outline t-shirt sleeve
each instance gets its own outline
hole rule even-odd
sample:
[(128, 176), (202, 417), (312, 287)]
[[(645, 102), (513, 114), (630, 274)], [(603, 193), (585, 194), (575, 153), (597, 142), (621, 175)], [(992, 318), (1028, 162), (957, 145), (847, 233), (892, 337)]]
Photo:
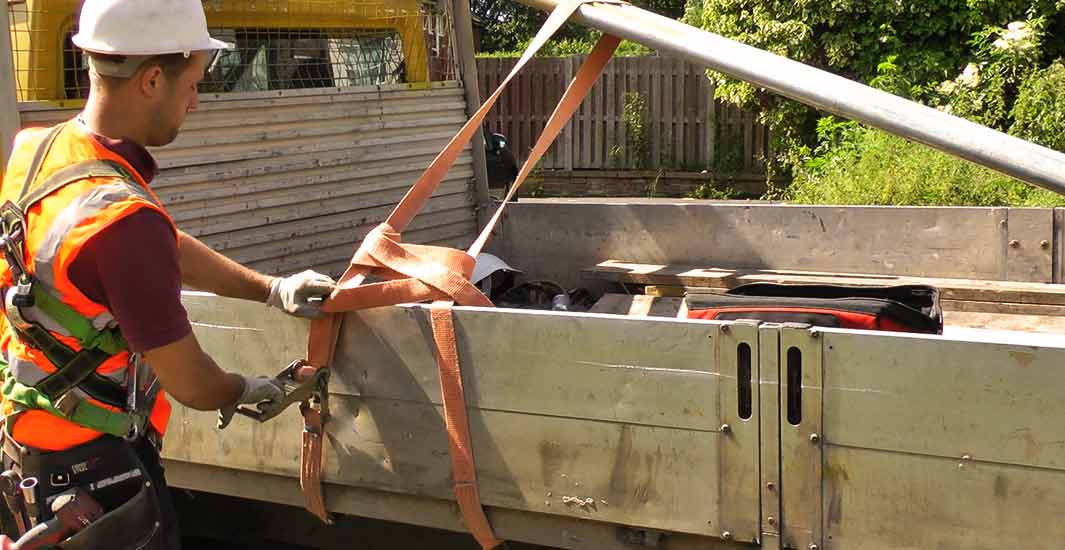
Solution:
[(145, 208), (114, 223), (90, 239), (72, 263), (70, 273), (72, 283), (90, 299), (107, 307), (118, 323), (131, 351), (144, 352), (176, 342), (191, 333), (191, 326), (181, 300), (181, 275), (177, 244), (170, 222), (156, 211)]

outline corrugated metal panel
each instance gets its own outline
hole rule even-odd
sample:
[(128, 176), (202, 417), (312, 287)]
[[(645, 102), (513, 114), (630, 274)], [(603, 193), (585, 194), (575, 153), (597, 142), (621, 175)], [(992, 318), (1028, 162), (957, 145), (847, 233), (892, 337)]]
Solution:
[[(177, 141), (153, 152), (163, 170), (153, 186), (181, 228), (238, 262), (268, 273), (285, 273), (312, 268), (336, 274), (343, 269), (360, 239), (380, 222), (466, 120), (464, 93), (459, 83), (435, 83), (431, 89), (413, 90), (406, 86), (274, 92), (220, 96), (203, 96), (200, 108), (190, 115)], [(433, 198), (404, 235), (405, 242), (467, 246), (476, 232), (475, 201), (472, 186), (472, 160), (467, 148)], [(21, 104), (23, 126), (50, 124), (72, 117), (76, 111)]]

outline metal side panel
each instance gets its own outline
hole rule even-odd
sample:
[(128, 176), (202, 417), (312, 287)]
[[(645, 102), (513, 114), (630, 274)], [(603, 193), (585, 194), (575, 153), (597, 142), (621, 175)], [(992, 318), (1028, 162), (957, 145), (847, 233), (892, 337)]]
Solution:
[(1052, 283), (1054, 276), (1053, 269), (1054, 211), (1046, 208), (1013, 208), (1008, 210), (1007, 238), (1005, 243), (1006, 273), (1005, 280)]
[(782, 547), (815, 550), (822, 544), (821, 484), (822, 480), (822, 451), (821, 444), (822, 422), (822, 354), (820, 333), (804, 328), (785, 326), (780, 329), (780, 423), (782, 514)]
[[(734, 391), (720, 387), (727, 372), (719, 369), (716, 343), (719, 324), (675, 319), (634, 319), (617, 316), (457, 308), (455, 322), (481, 494), (485, 503), (493, 507), (612, 523), (652, 530), (721, 537), (719, 521), (736, 521), (736, 533), (755, 532), (758, 519), (756, 430), (738, 423), (729, 444), (721, 441), (721, 396)], [(324, 474), (329, 486), (346, 486), (453, 501), (447, 438), (440, 403), (440, 391), (427, 312), (420, 306), (381, 308), (346, 316), (330, 388), (332, 413)], [(295, 409), (261, 426), (241, 417), (224, 431), (215, 430), (213, 415), (176, 407), (166, 445), (167, 459), (293, 478), (297, 476), (301, 422)], [(226, 369), (251, 374), (275, 374), (286, 362), (303, 355), (308, 325), (253, 303), (189, 294), (184, 300), (202, 346)], [(749, 490), (728, 486), (735, 479), (749, 485)]]
[(824, 399), (825, 465), (824, 478), (825, 541), (828, 547), (850, 550), (893, 548), (953, 548), (967, 550), (1059, 547), (1065, 531), (1059, 512), (1065, 504), (1065, 406), (1061, 396), (1065, 381), (1065, 341), (1059, 338), (1021, 344), (1019, 339), (990, 335), (967, 340), (898, 334), (831, 331), (825, 332)]
[(757, 382), (760, 353), (759, 336), (756, 324), (737, 323), (721, 327), (718, 343), (718, 365), (721, 376), (720, 388), (721, 450), (721, 520), (718, 526), (723, 536), (736, 541), (753, 542), (759, 540), (760, 523), (758, 513), (760, 476), (759, 472), (760, 406)]
[(761, 450), (760, 457), (761, 469), (762, 549), (767, 550), (779, 550), (781, 546), (780, 529), (781, 508), (780, 403), (780, 341), (779, 324), (762, 324), (759, 330), (759, 390), (761, 411)]

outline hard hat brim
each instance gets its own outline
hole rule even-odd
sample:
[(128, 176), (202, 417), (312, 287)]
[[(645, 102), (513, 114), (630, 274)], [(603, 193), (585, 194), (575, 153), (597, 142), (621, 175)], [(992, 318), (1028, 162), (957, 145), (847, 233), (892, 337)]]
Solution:
[(134, 56), (150, 56), (183, 53), (189, 53), (197, 51), (206, 51), (229, 50), (233, 49), (235, 45), (209, 37), (202, 45), (191, 48), (187, 51), (174, 51), (161, 48), (153, 50), (121, 51), (111, 45), (100, 42), (90, 40), (79, 33), (72, 38), (72, 42), (79, 48), (88, 52), (109, 55)]

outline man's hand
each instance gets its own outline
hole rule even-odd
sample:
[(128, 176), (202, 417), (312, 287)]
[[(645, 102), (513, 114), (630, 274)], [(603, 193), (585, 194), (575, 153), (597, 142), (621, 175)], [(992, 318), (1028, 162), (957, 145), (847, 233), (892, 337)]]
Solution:
[(269, 296), (266, 303), (270, 306), (280, 309), (294, 316), (314, 319), (322, 316), (321, 305), (324, 300), (335, 288), (336, 282), (328, 276), (309, 270), (284, 278), (275, 278), (271, 283)]
[(234, 402), (219, 409), (218, 429), (223, 429), (230, 423), (239, 405), (246, 404), (257, 405), (261, 412), (272, 405), (276, 405), (284, 399), (284, 393), (281, 383), (275, 379), (261, 376), (259, 377), (242, 377), (244, 382), (244, 389), (240, 397)]

